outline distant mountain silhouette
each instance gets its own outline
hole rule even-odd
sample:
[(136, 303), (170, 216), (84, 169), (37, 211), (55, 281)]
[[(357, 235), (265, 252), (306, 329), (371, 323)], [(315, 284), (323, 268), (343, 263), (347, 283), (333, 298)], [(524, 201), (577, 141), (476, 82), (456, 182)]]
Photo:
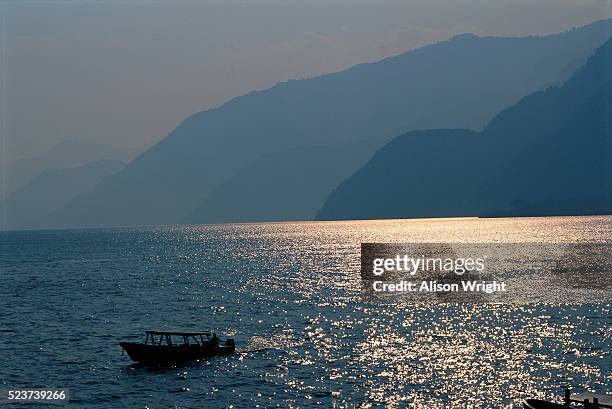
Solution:
[(43, 217), (48, 215), (81, 194), (87, 193), (98, 183), (106, 177), (118, 172), (126, 166), (123, 162), (112, 160), (99, 160), (77, 167), (62, 169), (46, 169), (33, 178), (27, 185), (17, 190), (7, 197), (5, 201), (0, 202), (0, 229), (36, 228)]
[(60, 169), (80, 166), (95, 161), (109, 159), (123, 161), (127, 161), (132, 158), (132, 154), (128, 151), (93, 142), (78, 140), (65, 140), (53, 146), (43, 153), (34, 157), (18, 159), (13, 163), (8, 165), (6, 177), (2, 182), (7, 186), (2, 186), (3, 192), (8, 195), (17, 189), (23, 187), (42, 171), (53, 168)]
[(263, 156), (246, 166), (222, 185), (212, 191), (210, 195), (197, 210), (183, 221), (187, 223), (212, 221), (217, 222), (234, 222), (312, 220), (322, 202), (339, 181), (344, 179), (365, 162), (376, 148), (371, 141), (351, 144), (324, 146), (310, 146), (294, 148)]
[[(230, 202), (244, 195), (227, 193), (231, 186), (240, 186), (236, 178), (247, 174), (247, 167), (255, 161), (265, 161), (264, 156), (306, 146), (341, 145), (369, 139), (374, 146), (380, 146), (396, 135), (412, 129), (439, 127), (481, 128), (498, 112), (526, 95), (562, 80), (612, 34), (612, 21), (604, 21), (557, 35), (543, 37), (499, 38), (465, 35), (377, 62), (359, 65), (344, 71), (310, 79), (284, 82), (264, 91), (258, 91), (235, 99), (215, 109), (193, 115), (185, 120), (161, 142), (139, 156), (122, 171), (99, 184), (90, 194), (77, 198), (48, 220), (50, 226), (100, 226), (181, 223), (186, 217), (195, 222), (231, 221), (238, 203)], [(335, 185), (348, 172), (345, 161), (339, 159), (336, 170), (333, 161), (328, 164), (330, 184)], [(250, 178), (249, 184), (267, 192), (270, 199), (282, 195), (281, 188), (269, 190), (269, 180)], [(250, 195), (249, 199), (270, 207), (268, 214), (285, 212), (282, 203)], [(307, 174), (300, 180), (305, 192), (318, 190), (319, 177), (309, 178)], [(300, 157), (299, 151), (293, 160), (298, 163), (330, 161), (326, 156)], [(272, 171), (278, 174), (299, 171), (268, 163), (263, 173)], [(242, 220), (256, 221), (259, 213), (246, 211), (236, 217)], [(315, 207), (290, 214), (314, 214)]]
[(612, 40), (608, 40), (590, 59), (585, 66), (560, 87), (552, 87), (529, 96), (497, 115), (488, 127), (480, 133), (463, 130), (437, 130), (408, 133), (393, 140), (379, 151), (371, 160), (334, 190), (317, 215), (318, 219), (354, 219), (504, 215), (509, 216), (534, 215), (591, 214), (612, 212)]

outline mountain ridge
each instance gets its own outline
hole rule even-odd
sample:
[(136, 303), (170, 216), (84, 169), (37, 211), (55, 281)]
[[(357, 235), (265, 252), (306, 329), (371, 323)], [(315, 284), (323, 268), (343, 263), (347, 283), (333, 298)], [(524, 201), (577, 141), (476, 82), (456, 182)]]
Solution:
[[(422, 132), (407, 133), (395, 139), (383, 148), (364, 166), (340, 184), (330, 195), (317, 214), (319, 220), (386, 218), (517, 215), (597, 214), (612, 211), (612, 69), (612, 38), (591, 56), (585, 66), (561, 86), (547, 88), (526, 97), (513, 106), (499, 113), (483, 132), (466, 134), (455, 130), (431, 130), (425, 151), (438, 153), (440, 163), (428, 165), (426, 161), (417, 162), (417, 175), (386, 165), (399, 161), (401, 155), (419, 148), (423, 136)], [(379, 186), (397, 185), (410, 186), (410, 192), (391, 197), (391, 203), (369, 200)], [(454, 146), (441, 135), (461, 141)], [(459, 163), (448, 164), (458, 157), (464, 159)]]
[(8, 230), (26, 228), (36, 228), (41, 226), (41, 219), (53, 212), (81, 194), (85, 194), (103, 179), (119, 171), (125, 167), (125, 162), (109, 159), (100, 159), (81, 165), (68, 168), (47, 168), (36, 175), (29, 183), (13, 192), (4, 200), (0, 202), (0, 230)]
[[(50, 227), (164, 224), (178, 223), (204, 206), (213, 193), (250, 163), (267, 154), (305, 146), (348, 144), (358, 140), (372, 140), (376, 146), (408, 130), (434, 128), (481, 128), (500, 110), (524, 96), (557, 80), (569, 64), (587, 54), (608, 38), (612, 28), (612, 19), (560, 34), (539, 37), (512, 39), (462, 36), (372, 63), (360, 64), (345, 70), (308, 79), (280, 83), (269, 89), (257, 91), (233, 99), (220, 107), (191, 115), (158, 144), (141, 154), (122, 171), (102, 182), (89, 194), (74, 200), (47, 220)], [(216, 220), (201, 214), (193, 221), (206, 222), (231, 219), (231, 214), (222, 215)], [(339, 169), (334, 173), (340, 175), (345, 170)]]

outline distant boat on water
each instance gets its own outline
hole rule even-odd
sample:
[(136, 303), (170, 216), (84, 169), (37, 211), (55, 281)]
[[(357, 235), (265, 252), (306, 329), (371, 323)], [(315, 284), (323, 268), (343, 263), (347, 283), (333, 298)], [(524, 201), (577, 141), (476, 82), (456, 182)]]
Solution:
[(523, 403), (524, 409), (567, 409), (570, 407), (565, 405), (537, 399), (526, 399)]
[(146, 333), (146, 338), (144, 343), (123, 342), (119, 343), (133, 361), (143, 364), (164, 364), (181, 363), (203, 359), (216, 356), (220, 356), (232, 354), (235, 350), (235, 343), (233, 338), (227, 338), (224, 342), (213, 333), (205, 332), (181, 332), (149, 330), (144, 332)]
[[(584, 408), (594, 409), (607, 408), (612, 408), (612, 396), (608, 395), (582, 394), (578, 394), (572, 395), (570, 389), (565, 389), (565, 395), (562, 404), (536, 399), (526, 399), (523, 403), (523, 409), (553, 409)], [(571, 406), (572, 403), (581, 404), (585, 406)]]

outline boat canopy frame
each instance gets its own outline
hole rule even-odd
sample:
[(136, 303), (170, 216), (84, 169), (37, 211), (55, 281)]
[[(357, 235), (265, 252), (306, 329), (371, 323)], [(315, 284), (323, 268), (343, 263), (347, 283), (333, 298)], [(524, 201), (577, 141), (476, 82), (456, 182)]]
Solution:
[[(178, 337), (182, 337), (183, 341), (183, 345), (190, 346), (190, 339), (194, 341), (195, 345), (202, 347), (206, 343), (211, 341), (211, 333), (207, 332), (193, 332), (171, 331), (167, 331), (147, 330), (146, 333), (145, 345), (149, 344), (153, 346), (159, 346), (163, 345), (165, 339), (165, 345), (173, 347), (172, 336)], [(157, 335), (160, 338), (156, 339)]]

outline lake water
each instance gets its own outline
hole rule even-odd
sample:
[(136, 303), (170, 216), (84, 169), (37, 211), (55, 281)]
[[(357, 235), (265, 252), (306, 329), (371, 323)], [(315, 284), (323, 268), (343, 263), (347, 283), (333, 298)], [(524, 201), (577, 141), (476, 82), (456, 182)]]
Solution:
[[(517, 407), (521, 397), (558, 397), (566, 385), (606, 393), (612, 383), (612, 303), (599, 301), (569, 305), (549, 304), (414, 304), (375, 300), (363, 297), (359, 271), (360, 242), (547, 243), (593, 242), (612, 243), (612, 217), (570, 217), (481, 220), (462, 219), (259, 224), (14, 232), (0, 232), (0, 388), (68, 387), (73, 407), (219, 408), (231, 405), (238, 408), (269, 407), (425, 407), (430, 408)], [(144, 340), (143, 329), (213, 330), (236, 337), (238, 350), (250, 351), (178, 368), (152, 370), (133, 366), (118, 344), (120, 340)]]

